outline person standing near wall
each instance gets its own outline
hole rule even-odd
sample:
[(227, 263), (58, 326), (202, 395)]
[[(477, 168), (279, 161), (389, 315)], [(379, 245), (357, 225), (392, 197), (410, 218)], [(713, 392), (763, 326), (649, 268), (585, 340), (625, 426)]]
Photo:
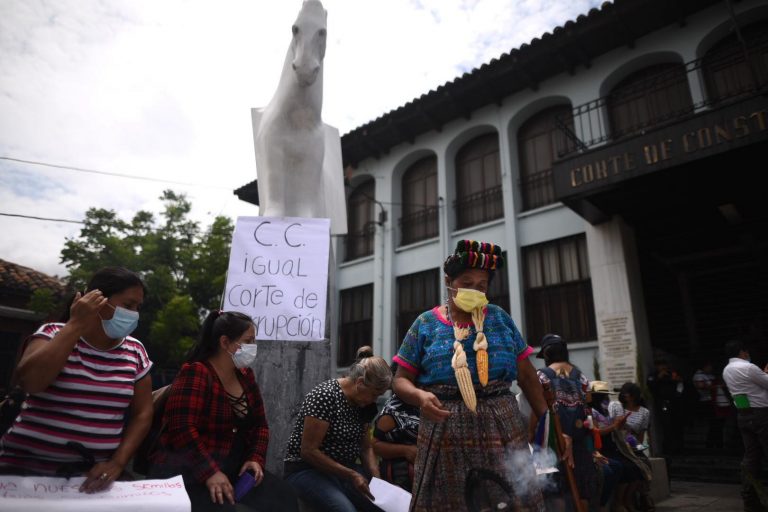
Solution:
[[(488, 302), (485, 294), (496, 270), (502, 268), (504, 261), (500, 247), (494, 244), (461, 239), (453, 253), (443, 263), (444, 283), (449, 292), (447, 302), (421, 314), (409, 329), (394, 360), (399, 364), (393, 389), (402, 400), (421, 409), (411, 511), (467, 511), (465, 488), (468, 473), (479, 468), (490, 471), (502, 478), (509, 478), (505, 460), (512, 450), (526, 460), (515, 472), (518, 477), (528, 470), (535, 479), (527, 442), (527, 433), (510, 386), (516, 380), (538, 418), (546, 412), (547, 407), (542, 388), (529, 357), (533, 351), (524, 341), (514, 322), (504, 310)], [(529, 510), (544, 510), (540, 489), (534, 486), (516, 491)], [(504, 498), (500, 494), (490, 494), (492, 501)]]
[(663, 453), (670, 455), (678, 454), (682, 451), (684, 444), (684, 427), (683, 398), (684, 384), (681, 376), (676, 370), (672, 369), (666, 360), (658, 360), (654, 362), (655, 370), (646, 380), (653, 397), (656, 417), (660, 418), (662, 426)]
[[(546, 367), (537, 371), (538, 377), (545, 389), (550, 388), (554, 396), (554, 407), (559, 419), (563, 435), (570, 439), (571, 455), (559, 464), (560, 469), (558, 485), (561, 495), (565, 494), (567, 483), (564, 476), (566, 472), (565, 464), (570, 464), (573, 470), (580, 500), (582, 504), (582, 510), (588, 510), (590, 502), (596, 495), (598, 485), (593, 456), (594, 446), (592, 440), (592, 430), (587, 419), (589, 415), (587, 400), (589, 381), (579, 368), (570, 363), (566, 341), (556, 334), (547, 334), (542, 338), (540, 353), (535, 357), (544, 359)], [(560, 509), (564, 509), (564, 503), (559, 503)]]
[(705, 361), (692, 377), (692, 382), (698, 393), (697, 409), (696, 414), (707, 426), (706, 449), (723, 448), (723, 423), (722, 419), (715, 415), (715, 409), (713, 397), (716, 379), (711, 361)]
[(723, 372), (723, 378), (731, 394), (738, 413), (738, 424), (744, 446), (744, 456), (742, 462), (742, 472), (743, 484), (742, 495), (745, 511), (768, 511), (768, 503), (758, 495), (758, 488), (766, 489), (758, 481), (763, 461), (768, 463), (768, 365), (762, 370), (750, 361), (750, 354), (741, 340), (732, 340), (726, 343), (725, 349), (729, 362)]

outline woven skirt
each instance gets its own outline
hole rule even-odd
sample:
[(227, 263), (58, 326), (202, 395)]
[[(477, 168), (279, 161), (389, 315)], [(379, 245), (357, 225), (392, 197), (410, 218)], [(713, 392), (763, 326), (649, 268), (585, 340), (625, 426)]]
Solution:
[[(457, 386), (442, 385), (428, 386), (425, 390), (434, 393), (451, 414), (443, 423), (432, 422), (422, 416), (418, 436), (418, 449), (410, 510), (414, 512), (431, 511), (467, 511), (467, 476), (474, 471), (494, 472), (508, 482), (514, 493), (510, 510), (545, 511), (540, 490), (536, 484), (535, 471), (528, 447), (527, 436), (515, 398), (509, 391), (509, 383), (491, 382), (483, 389), (475, 389), (478, 396), (477, 414), (472, 413), (461, 400)], [(490, 499), (495, 503), (510, 502), (501, 489), (489, 487), (491, 493), (498, 493)]]

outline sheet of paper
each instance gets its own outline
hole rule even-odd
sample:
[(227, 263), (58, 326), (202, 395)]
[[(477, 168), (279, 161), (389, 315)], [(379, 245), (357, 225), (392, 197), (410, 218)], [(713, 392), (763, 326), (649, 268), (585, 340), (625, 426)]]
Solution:
[(556, 456), (552, 450), (548, 449), (545, 451), (535, 451), (533, 445), (529, 443), (529, 449), (532, 455), (535, 469), (537, 475), (540, 475), (559, 472), (556, 466), (557, 460)]
[(70, 479), (49, 477), (28, 477), (0, 475), (0, 509), (4, 512), (28, 512), (45, 510), (47, 512), (104, 512), (134, 512), (148, 510), (155, 512), (190, 512), (191, 506), (181, 475), (163, 480), (147, 480), (114, 482), (107, 491), (91, 494), (80, 493), (78, 489), (85, 478), (79, 477)]
[(383, 480), (373, 477), (369, 484), (369, 488), (373, 496), (375, 497), (374, 504), (381, 508), (385, 512), (408, 512), (412, 494), (401, 488)]

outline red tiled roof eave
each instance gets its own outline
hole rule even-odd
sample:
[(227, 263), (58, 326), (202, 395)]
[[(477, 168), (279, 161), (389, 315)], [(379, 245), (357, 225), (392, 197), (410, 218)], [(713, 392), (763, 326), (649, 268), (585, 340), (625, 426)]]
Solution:
[(61, 297), (65, 291), (65, 285), (63, 281), (57, 277), (51, 276), (28, 267), (23, 266), (6, 260), (0, 259), (0, 292), (18, 295), (31, 295), (36, 289), (50, 289), (56, 297)]

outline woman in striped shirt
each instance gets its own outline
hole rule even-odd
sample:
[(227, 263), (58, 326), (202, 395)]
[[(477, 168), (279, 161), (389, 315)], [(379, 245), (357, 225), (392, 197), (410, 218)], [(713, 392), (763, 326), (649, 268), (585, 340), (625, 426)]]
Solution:
[(76, 293), (67, 323), (51, 323), (41, 326), (29, 339), (16, 371), (16, 380), (28, 394), (25, 406), (11, 427), (0, 440), (0, 472), (13, 474), (72, 475), (81, 474), (87, 477), (79, 490), (90, 493), (103, 490), (119, 477), (149, 429), (152, 417), (151, 379), (146, 378), (152, 365), (142, 343), (128, 335), (137, 327), (140, 307), (145, 297), (146, 288), (138, 275), (124, 268), (108, 267), (95, 273), (84, 294)]

